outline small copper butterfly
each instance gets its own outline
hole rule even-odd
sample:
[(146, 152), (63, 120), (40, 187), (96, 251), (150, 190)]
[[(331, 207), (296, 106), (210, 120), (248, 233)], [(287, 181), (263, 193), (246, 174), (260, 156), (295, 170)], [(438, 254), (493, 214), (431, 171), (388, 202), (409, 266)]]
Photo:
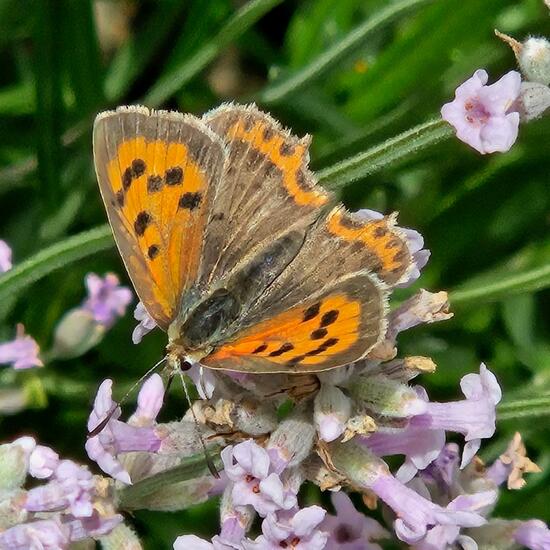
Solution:
[(167, 358), (173, 364), (201, 362), (207, 368), (254, 373), (294, 373), (317, 372), (345, 365), (364, 357), (385, 335), (388, 292), (404, 277), (413, 263), (405, 239), (392, 217), (366, 221), (350, 213), (316, 182), (308, 167), (310, 137), (299, 139), (253, 105), (226, 104), (198, 118), (189, 114), (149, 110), (143, 107), (124, 107), (98, 115), (94, 127), (94, 157), (100, 188), (115, 239), (137, 294), (154, 321), (168, 333)]

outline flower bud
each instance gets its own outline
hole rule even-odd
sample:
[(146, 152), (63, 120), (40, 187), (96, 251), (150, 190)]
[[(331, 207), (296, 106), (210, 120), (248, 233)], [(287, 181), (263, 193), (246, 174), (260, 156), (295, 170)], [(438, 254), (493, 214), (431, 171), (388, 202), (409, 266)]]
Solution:
[(531, 37), (524, 42), (518, 57), (520, 68), (527, 81), (542, 83), (540, 84), (550, 85), (550, 42), (544, 38), (540, 37)]
[(550, 106), (550, 88), (543, 84), (535, 82), (523, 82), (521, 88), (519, 100), (520, 104), (520, 115), (525, 122), (540, 117)]
[(244, 400), (234, 405), (235, 406), (231, 412), (231, 418), (233, 423), (233, 427), (237, 430), (253, 436), (257, 436), (271, 432), (277, 427), (277, 419), (275, 411), (270, 403), (261, 404), (255, 401), (248, 401)]
[(11, 491), (20, 488), (24, 483), (27, 476), (29, 465), (29, 458), (36, 445), (35, 441), (30, 437), (22, 437), (9, 444), (0, 445), (0, 490), (5, 491)]
[(128, 525), (121, 523), (107, 535), (104, 536), (99, 539), (100, 541), (102, 550), (142, 550), (142, 545), (137, 535)]
[(342, 435), (345, 429), (348, 420), (351, 414), (351, 401), (337, 386), (323, 384), (314, 401), (314, 421), (320, 439), (328, 442), (333, 441)]
[(414, 389), (397, 381), (385, 377), (381, 375), (373, 376), (367, 376), (363, 375), (356, 378), (349, 389), (353, 397), (359, 401), (369, 409), (381, 415), (392, 417), (407, 417), (420, 414), (425, 411), (426, 406), (425, 401), (419, 398)]
[(302, 414), (296, 414), (282, 421), (278, 427), (272, 434), (269, 440), (267, 447), (273, 462), (281, 462), (287, 467), (292, 467), (298, 465), (308, 456), (312, 449), (315, 435), (315, 430), (312, 424)]
[(99, 343), (103, 337), (106, 329), (103, 325), (97, 323), (92, 314), (86, 310), (77, 308), (66, 313), (56, 327), (54, 337), (54, 343), (51, 355), (57, 359), (69, 359), (80, 356)]

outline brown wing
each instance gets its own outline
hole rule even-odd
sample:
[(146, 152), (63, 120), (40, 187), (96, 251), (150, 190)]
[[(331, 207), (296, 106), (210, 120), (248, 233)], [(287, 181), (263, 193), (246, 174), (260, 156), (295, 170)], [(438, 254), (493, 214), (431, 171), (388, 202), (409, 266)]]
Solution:
[(294, 234), (293, 239), (302, 240), (307, 227), (321, 215), (321, 208), (329, 202), (330, 195), (317, 185), (308, 168), (309, 155), (308, 151), (309, 137), (298, 139), (268, 115), (259, 111), (255, 106), (225, 105), (203, 116), (203, 120), (225, 141), (228, 152), (228, 159), (221, 184), (217, 190), (206, 233), (206, 242), (201, 271), (201, 280), (211, 283), (226, 279), (228, 274), (234, 272), (272, 243), (285, 235)]
[(97, 118), (94, 127), (94, 156), (97, 175), (103, 199), (119, 250), (139, 297), (154, 320), (165, 330), (176, 315), (182, 293), (197, 279), (206, 225), (216, 186), (220, 181), (225, 159), (224, 145), (221, 139), (200, 120), (192, 116), (161, 111), (155, 112), (142, 107), (123, 107), (114, 112), (101, 113)]

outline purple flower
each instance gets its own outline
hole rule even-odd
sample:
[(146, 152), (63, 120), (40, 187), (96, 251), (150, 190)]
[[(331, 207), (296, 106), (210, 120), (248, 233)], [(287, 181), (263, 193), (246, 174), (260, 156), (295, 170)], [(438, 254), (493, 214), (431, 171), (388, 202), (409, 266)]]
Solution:
[(284, 547), (294, 550), (322, 550), (326, 545), (329, 534), (320, 527), (327, 512), (320, 507), (315, 505), (302, 509), (292, 509), (269, 514), (262, 523), (262, 534), (254, 541), (244, 540), (241, 547), (245, 550), (279, 550)]
[[(468, 537), (461, 536), (460, 531), (460, 527), (456, 525), (437, 525), (427, 532), (426, 536), (412, 547), (416, 550), (446, 550), (454, 547), (456, 542)], [(461, 495), (456, 498), (448, 505), (447, 510), (464, 511), (479, 512), (495, 503), (498, 497), (497, 490), (490, 490), (470, 495)]]
[(386, 339), (393, 343), (399, 333), (424, 323), (431, 323), (449, 319), (453, 314), (449, 312), (449, 305), (446, 292), (432, 293), (422, 289), (420, 291), (402, 304), (389, 314), (387, 335)]
[(137, 408), (135, 412), (130, 418), (128, 423), (134, 426), (149, 426), (153, 425), (163, 405), (164, 393), (164, 385), (161, 376), (156, 373), (154, 373), (144, 382), (139, 392), (137, 400)]
[(36, 479), (45, 479), (50, 477), (55, 471), (59, 464), (59, 455), (49, 447), (37, 445), (31, 453), (29, 460), (29, 474)]
[(525, 547), (531, 550), (548, 550), (550, 547), (550, 530), (546, 524), (542, 521), (536, 519), (523, 522), (521, 524), (515, 531), (513, 537), (516, 543)]
[(103, 278), (93, 273), (86, 275), (85, 283), (88, 290), (88, 297), (83, 304), (83, 308), (92, 314), (96, 322), (108, 328), (112, 326), (117, 318), (124, 315), (127, 307), (133, 298), (132, 293), (128, 288), (119, 285), (119, 279), (115, 274), (109, 273)]
[(53, 479), (46, 484), (32, 488), (27, 493), (25, 509), (30, 512), (49, 512), (64, 509), (75, 517), (90, 517), (93, 512), (92, 499), (95, 487), (92, 475), (87, 468), (80, 466), (69, 460), (62, 460), (56, 468)]
[[(154, 428), (133, 426), (118, 420), (121, 414), (120, 410), (112, 400), (112, 380), (107, 379), (100, 386), (94, 402), (94, 407), (88, 419), (88, 430), (92, 431), (111, 413), (110, 419), (100, 433), (88, 439), (85, 445), (88, 456), (97, 463), (102, 470), (116, 479), (124, 483), (131, 483), (130, 476), (116, 457), (119, 453), (135, 451), (157, 452), (160, 447), (162, 440)], [(146, 394), (151, 391), (151, 387), (154, 383), (144, 384)], [(141, 399), (146, 402), (145, 397)]]
[(447, 403), (428, 402), (427, 412), (411, 419), (411, 425), (421, 428), (438, 429), (453, 431), (464, 434), (466, 442), (463, 453), (461, 467), (467, 465), (479, 449), (482, 438), (491, 438), (495, 431), (496, 413), (496, 407), (502, 396), (501, 390), (496, 378), (482, 362), (480, 369), (480, 374), (468, 374), (461, 379), (461, 389), (467, 399), (462, 401)]
[(12, 253), (11, 249), (5, 241), (0, 239), (0, 274), (9, 271), (12, 267)]
[(403, 454), (407, 458), (396, 474), (397, 478), (404, 483), (410, 481), (419, 470), (423, 470), (438, 457), (445, 444), (445, 431), (419, 428), (409, 424), (401, 429), (380, 430), (361, 440), (378, 457)]
[(441, 110), (442, 118), (448, 122), (455, 128), (457, 137), (464, 142), (468, 144), (482, 154), (508, 151), (517, 139), (519, 123), (519, 113), (515, 111), (514, 105), (520, 94), (521, 76), (517, 71), (510, 71), (494, 84), (487, 86), (488, 76), (486, 70), (477, 70), (470, 79), (466, 81), (456, 89), (454, 101), (444, 105)]
[[(396, 286), (401, 288), (409, 286), (419, 278), (421, 269), (426, 265), (430, 256), (430, 251), (423, 248), (424, 244), (424, 240), (421, 234), (415, 230), (407, 228), (399, 228), (399, 230), (406, 241), (412, 261), (411, 267), (409, 269)], [(366, 221), (371, 220), (379, 220), (385, 217), (382, 213), (368, 209), (362, 209), (356, 212), (357, 216)]]
[(70, 540), (70, 530), (65, 526), (56, 520), (40, 520), (22, 524), (11, 527), (0, 533), (0, 548), (15, 550), (56, 550), (68, 548)]
[(233, 446), (228, 446), (222, 451), (221, 456), (224, 466), (224, 470), (229, 480), (233, 482), (232, 493), (232, 501), (235, 506), (242, 506), (251, 505), (262, 517), (277, 510), (283, 509), (287, 510), (296, 505), (296, 495), (285, 488), (279, 476), (280, 470), (274, 469), (268, 452), (252, 440), (248, 440)]
[(463, 509), (453, 500), (445, 509), (423, 497), (412, 489), (404, 485), (390, 474), (381, 472), (370, 485), (370, 489), (382, 500), (393, 509), (397, 517), (394, 525), (395, 531), (399, 539), (410, 544), (416, 543), (425, 537), (427, 533), (437, 525), (459, 527), (475, 527), (485, 524), (485, 519), (475, 512)]
[(195, 385), (200, 398), (204, 400), (206, 399), (210, 399), (213, 395), (217, 380), (215, 375), (212, 369), (205, 368), (199, 363), (194, 363), (190, 369), (184, 373), (192, 380)]
[(25, 334), (23, 324), (17, 325), (17, 332), (15, 340), (0, 345), (0, 363), (11, 363), (14, 369), (21, 370), (36, 367), (42, 367), (43, 363), (38, 356), (39, 352), (39, 346), (33, 338)]
[(346, 429), (346, 424), (350, 417), (352, 406), (351, 401), (340, 389), (333, 385), (323, 384), (315, 398), (314, 407), (314, 421), (320, 439), (328, 442), (333, 441), (342, 435)]
[(132, 342), (136, 344), (140, 343), (143, 337), (158, 326), (153, 319), (148, 313), (143, 303), (139, 301), (134, 311), (134, 318), (139, 322), (134, 329), (132, 335)]
[(381, 550), (381, 546), (374, 541), (389, 537), (389, 532), (385, 529), (375, 520), (357, 511), (348, 495), (343, 490), (332, 493), (331, 500), (336, 512), (336, 516), (327, 515), (320, 526), (321, 530), (328, 532), (329, 536), (325, 550)]

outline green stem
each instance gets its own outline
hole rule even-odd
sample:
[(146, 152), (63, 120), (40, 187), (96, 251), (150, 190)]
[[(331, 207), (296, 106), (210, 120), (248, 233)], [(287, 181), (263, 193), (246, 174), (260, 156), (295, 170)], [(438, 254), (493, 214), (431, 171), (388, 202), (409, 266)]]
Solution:
[(166, 75), (160, 78), (148, 93), (143, 101), (148, 107), (157, 107), (180, 89), (211, 62), (219, 53), (223, 49), (240, 36), (276, 5), (280, 4), (284, 0), (252, 0), (237, 11), (211, 40), (183, 63), (178, 65)]
[(12, 296), (22, 289), (47, 275), (55, 270), (86, 257), (114, 246), (110, 226), (104, 225), (68, 238), (45, 249), (17, 265), (12, 269), (0, 276), (0, 302)]
[[(184, 459), (181, 464), (173, 468), (144, 479), (138, 482), (133, 485), (127, 486), (118, 492), (118, 503), (120, 508), (128, 511), (142, 508), (148, 496), (157, 493), (164, 488), (180, 482), (196, 479), (209, 474), (207, 463), (203, 453), (200, 453)], [(216, 468), (221, 468), (221, 460), (218, 453), (219, 449), (215, 450), (208, 450), (215, 456), (212, 456)]]
[(495, 301), (503, 297), (507, 297), (511, 295), (539, 290), (550, 286), (550, 263), (521, 273), (503, 276), (496, 280), (487, 283), (475, 285), (468, 285), (463, 288), (450, 292), (449, 299), (452, 307), (460, 306), (479, 305), (480, 301), (485, 302)]
[(285, 100), (288, 96), (293, 95), (320, 78), (332, 69), (349, 60), (350, 55), (363, 45), (373, 33), (414, 8), (433, 0), (402, 0), (402, 1), (394, 3), (378, 11), (366, 21), (357, 27), (338, 42), (317, 57), (313, 61), (303, 68), (287, 77), (275, 82), (262, 91), (258, 99), (259, 102), (266, 104), (280, 103)]
[(317, 174), (319, 182), (329, 189), (336, 189), (341, 188), (354, 181), (379, 171), (384, 168), (443, 140), (453, 135), (453, 129), (444, 121), (440, 119), (435, 119), (419, 125), (363, 152), (342, 161), (322, 170)]

